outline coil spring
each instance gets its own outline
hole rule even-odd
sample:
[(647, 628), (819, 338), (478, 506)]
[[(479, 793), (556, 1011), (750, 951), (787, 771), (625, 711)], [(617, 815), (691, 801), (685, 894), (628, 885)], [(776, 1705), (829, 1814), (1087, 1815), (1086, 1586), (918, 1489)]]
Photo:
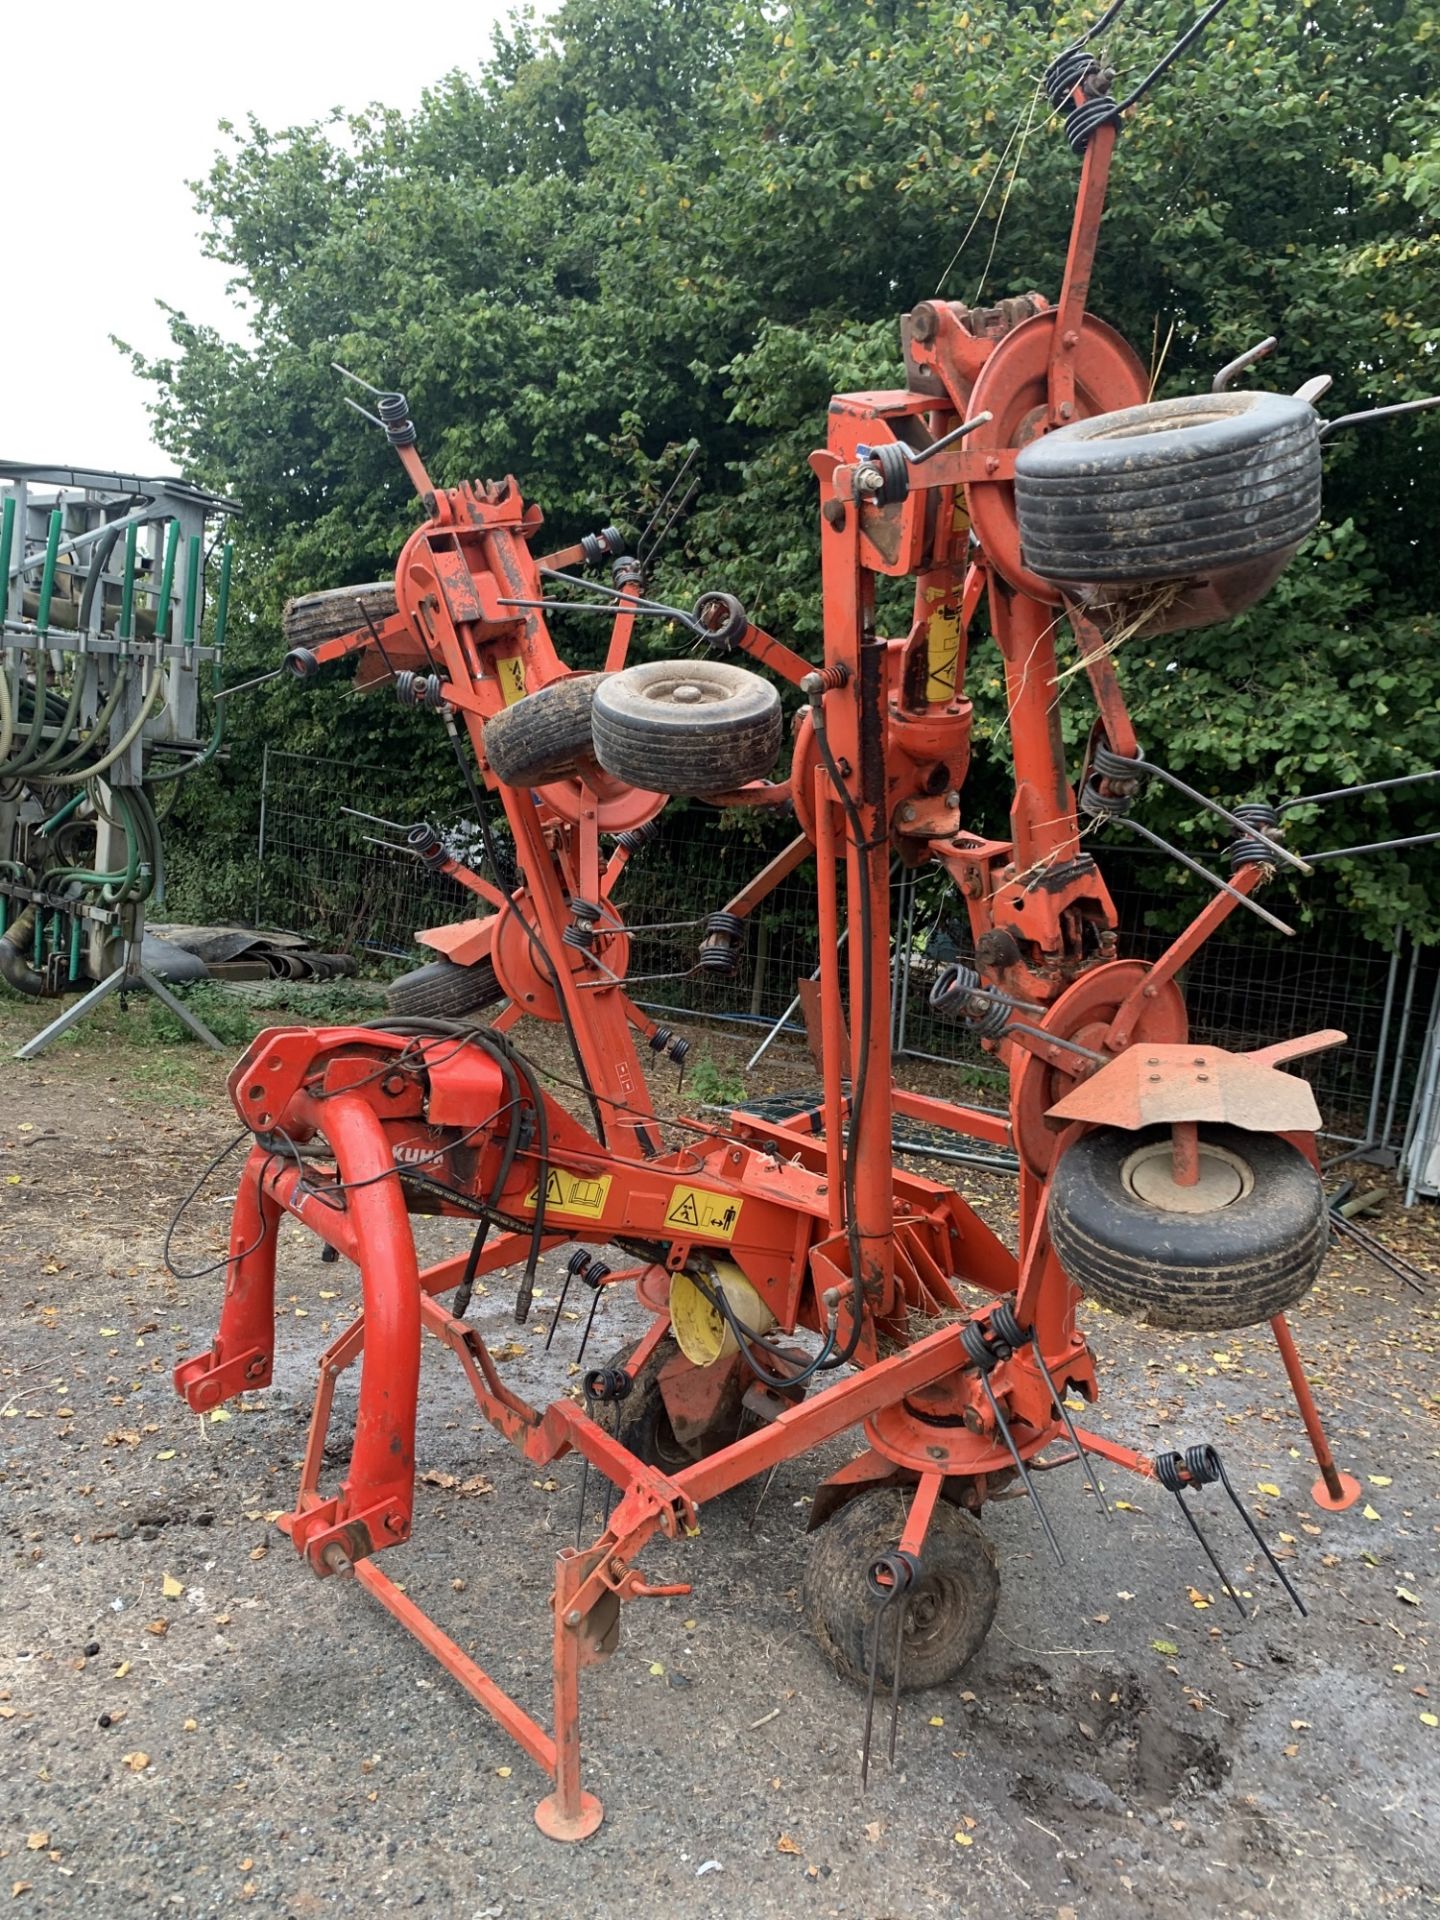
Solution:
[(682, 1036), (674, 1039), (671, 1043), (668, 1050), (668, 1057), (678, 1066), (683, 1066), (691, 1049), (691, 1042), (686, 1038)]
[(1157, 1455), (1153, 1462), (1155, 1477), (1166, 1490), (1179, 1495), (1184, 1485), (1201, 1486), (1212, 1484), (1222, 1479), (1223, 1471), (1216, 1449), (1207, 1443), (1189, 1447), (1183, 1455), (1173, 1451)]
[(575, 921), (567, 925), (562, 932), (561, 937), (562, 944), (570, 948), (587, 954), (593, 952), (596, 944), (596, 933), (593, 925), (584, 921)]
[(1042, 84), (1047, 97), (1055, 109), (1064, 111), (1077, 85), (1091, 73), (1099, 71), (1098, 62), (1085, 47), (1073, 46), (1062, 51), (1045, 71)]
[(738, 645), (750, 623), (744, 606), (736, 596), (725, 591), (713, 590), (701, 594), (693, 607), (693, 619), (704, 629), (703, 642), (714, 651), (730, 652)]
[(582, 1391), (588, 1402), (613, 1403), (626, 1399), (634, 1384), (631, 1376), (622, 1368), (609, 1367), (589, 1370), (584, 1375), (582, 1381)]
[(664, 1052), (673, 1038), (673, 1031), (666, 1026), (658, 1026), (649, 1038), (649, 1045), (652, 1050), (658, 1053)]
[[(1101, 741), (1092, 750), (1088, 772), (1080, 794), (1080, 807), (1094, 818), (1116, 818), (1128, 814), (1145, 783), (1147, 776), (1139, 761), (1120, 754)], [(1115, 794), (1103, 792), (1099, 784), (1102, 780), (1115, 783), (1126, 783), (1131, 790)]]
[(1010, 1303), (1002, 1300), (989, 1314), (989, 1326), (996, 1345), (1002, 1346), (1011, 1353), (1018, 1351), (1033, 1335), (1022, 1328)]
[(989, 1373), (1002, 1356), (992, 1348), (988, 1338), (985, 1324), (978, 1320), (970, 1320), (961, 1331), (961, 1343), (967, 1356), (982, 1373)]
[(444, 845), (435, 828), (427, 823), (422, 823), (408, 830), (406, 837), (406, 846), (430, 866), (439, 865), (446, 858)]
[(445, 704), (441, 690), (442, 682), (435, 674), (422, 675), (412, 670), (400, 670), (395, 679), (395, 693), (398, 703), (405, 707), (438, 710)]
[(883, 1603), (895, 1601), (908, 1592), (918, 1578), (920, 1569), (918, 1557), (900, 1548), (879, 1556), (868, 1565), (866, 1575), (867, 1585), (872, 1595)]
[(1065, 130), (1068, 141), (1077, 155), (1083, 155), (1090, 139), (1100, 126), (1110, 123), (1119, 124), (1121, 117), (1119, 105), (1106, 95), (1087, 100), (1072, 109), (1066, 117)]
[(580, 1276), (587, 1285), (598, 1290), (610, 1276), (611, 1268), (605, 1263), (597, 1259), (591, 1258), (580, 1272)]
[(1263, 831), (1247, 836), (1239, 836), (1225, 849), (1232, 873), (1253, 864), (1270, 865), (1274, 860), (1274, 849), (1264, 830), (1277, 830), (1281, 823), (1278, 811), (1266, 801), (1238, 805), (1231, 810), (1238, 819)]
[(391, 444), (397, 448), (413, 445), (417, 439), (417, 431), (409, 416), (408, 402), (405, 396), (399, 393), (387, 393), (378, 396), (376, 403), (377, 414), (385, 428)]
[(738, 969), (740, 943), (746, 930), (743, 918), (728, 912), (720, 911), (710, 914), (705, 925), (705, 933), (699, 949), (697, 963), (700, 969), (721, 976), (732, 976)]
[(616, 844), (634, 854), (657, 837), (659, 832), (658, 823), (653, 819), (637, 827), (625, 830), (616, 835)]
[(643, 592), (647, 584), (647, 574), (643, 563), (636, 558), (622, 555), (615, 560), (612, 567), (612, 582), (618, 590), (633, 586), (639, 591)]
[(568, 910), (576, 919), (594, 922), (602, 918), (604, 910), (601, 905), (579, 896), (571, 896), (567, 902)]
[[(857, 454), (862, 464), (857, 480), (857, 491), (877, 505), (888, 505), (904, 500), (909, 493), (909, 464), (905, 449), (900, 442), (892, 440), (873, 446), (857, 446)], [(867, 468), (878, 478), (878, 484), (864, 484), (862, 478)]]
[(573, 1251), (567, 1262), (567, 1274), (574, 1278), (583, 1274), (590, 1264), (592, 1256), (587, 1248), (579, 1247)]
[[(1010, 1021), (1012, 1009), (989, 997), (979, 974), (964, 962), (955, 962), (945, 968), (937, 978), (929, 995), (930, 1008), (943, 1017), (962, 1020), (985, 1038), (1000, 1038)], [(985, 995), (977, 1008), (976, 999)]]
[(617, 560), (625, 556), (626, 543), (624, 535), (615, 526), (607, 526), (597, 533), (583, 535), (579, 543), (585, 564), (599, 566), (607, 560)]

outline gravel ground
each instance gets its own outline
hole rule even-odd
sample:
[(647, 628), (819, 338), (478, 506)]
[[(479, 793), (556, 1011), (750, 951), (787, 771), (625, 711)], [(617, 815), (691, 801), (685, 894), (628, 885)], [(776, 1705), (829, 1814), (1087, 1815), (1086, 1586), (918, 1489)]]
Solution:
[[(1108, 1525), (1073, 1472), (1043, 1487), (1068, 1563), (1057, 1572), (1023, 1499), (986, 1510), (1004, 1578), (995, 1631), (956, 1687), (903, 1700), (894, 1771), (881, 1758), (862, 1797), (857, 1758), (863, 1704), (809, 1640), (799, 1607), (807, 1502), (817, 1476), (847, 1456), (844, 1442), (781, 1469), (752, 1528), (753, 1486), (708, 1506), (698, 1541), (654, 1544), (640, 1560), (650, 1579), (694, 1581), (692, 1596), (630, 1606), (619, 1656), (583, 1679), (586, 1779), (608, 1811), (592, 1843), (562, 1849), (535, 1830), (536, 1770), (352, 1581), (313, 1581), (272, 1521), (292, 1501), (317, 1350), (356, 1304), (353, 1277), (291, 1227), (281, 1247), (281, 1350), (274, 1389), (200, 1421), (170, 1391), (174, 1360), (209, 1344), (219, 1307), (218, 1275), (177, 1283), (160, 1262), (164, 1226), (201, 1165), (229, 1134), (222, 1070), (194, 1049), (127, 1048), (118, 1013), (30, 1067), (0, 1057), (0, 1512), (5, 1528), (4, 1632), (0, 1636), (1, 1884), (18, 1916), (431, 1911), (464, 1920), (695, 1914), (897, 1920), (924, 1913), (1062, 1920), (1197, 1913), (1302, 1917), (1440, 1909), (1438, 1308), (1342, 1248), (1294, 1322), (1342, 1463), (1365, 1479), (1365, 1506), (1331, 1517), (1308, 1501), (1313, 1471), (1265, 1329), (1209, 1340), (1160, 1336), (1088, 1314), (1102, 1369), (1101, 1426), (1148, 1451), (1213, 1439), (1311, 1608), (1296, 1617), (1223, 1502), (1205, 1497), (1222, 1560), (1246, 1571), (1251, 1618), (1238, 1621), (1162, 1490), (1108, 1476), (1119, 1509)], [(383, 1563), (508, 1688), (545, 1719), (553, 1552), (575, 1529), (578, 1463), (531, 1469), (479, 1420), (458, 1369), (437, 1351), (424, 1362), (416, 1535)], [(506, 1375), (533, 1400), (573, 1385), (574, 1325), (543, 1355), (544, 1303)], [(186, 1219), (176, 1264), (200, 1267), (223, 1252), (224, 1176)], [(1440, 1272), (1434, 1211), (1408, 1216), (1390, 1199), (1377, 1230)], [(1010, 1183), (972, 1174), (965, 1190), (1002, 1234), (1011, 1220)], [(500, 1278), (471, 1311), (498, 1346), (517, 1337)], [(607, 1299), (595, 1359), (639, 1329), (632, 1307)], [(3, 1055), (39, 1021), (9, 1005), (0, 1014)], [(805, 1080), (805, 1062), (791, 1055), (775, 1084)], [(455, 1230), (424, 1222), (428, 1253)]]

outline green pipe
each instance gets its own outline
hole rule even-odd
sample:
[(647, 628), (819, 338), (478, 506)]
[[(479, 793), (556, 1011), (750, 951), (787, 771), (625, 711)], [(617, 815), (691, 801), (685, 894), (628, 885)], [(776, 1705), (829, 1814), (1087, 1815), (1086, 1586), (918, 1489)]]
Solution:
[(44, 928), (44, 918), (42, 913), (37, 910), (34, 914), (33, 943), (33, 968), (38, 972), (42, 969), (44, 958), (43, 950)]
[(57, 508), (51, 513), (48, 539), (41, 584), (37, 614), (37, 627), (41, 634), (48, 633), (50, 615), (59, 545), (62, 529), (62, 511)]
[(70, 933), (69, 984), (73, 985), (78, 982), (80, 974), (82, 923), (78, 913), (71, 916)]
[(158, 643), (164, 640), (168, 628), (176, 560), (180, 535), (179, 522), (172, 520), (168, 525), (162, 572), (162, 577), (155, 615), (155, 638)]
[(63, 823), (80, 807), (86, 797), (83, 790), (65, 803), (51, 818), (45, 821), (38, 830), (38, 835), (42, 837), (47, 836)]
[(71, 732), (78, 717), (89, 672), (89, 656), (75, 655), (72, 659), (72, 683), (63, 715), (55, 724), (56, 732), (49, 746), (25, 763), (24, 770), (28, 778), (56, 762), (70, 743)]
[(10, 584), (10, 562), (14, 539), (16, 501), (14, 493), (7, 493), (0, 516), (0, 617), (8, 617)]
[(0, 891), (0, 940), (4, 937), (8, 923), (8, 914), (9, 896)]
[(233, 554), (233, 543), (227, 542), (223, 549), (220, 581), (217, 595), (213, 644), (218, 649), (223, 648), (226, 634)]
[(128, 683), (132, 665), (128, 659), (122, 659), (119, 663), (109, 695), (90, 728), (69, 751), (56, 761), (50, 771), (52, 778), (72, 769), (103, 737)]
[(201, 555), (201, 540), (198, 534), (189, 537), (188, 548), (182, 626), (182, 639), (188, 644), (195, 642), (198, 605)]
[(98, 761), (78, 771), (61, 774), (52, 769), (48, 778), (58, 783), (73, 784), (84, 782), (105, 771), (127, 752), (151, 717), (165, 689), (165, 676), (157, 663), (152, 673), (150, 689), (143, 696), (138, 712), (125, 732)]
[(136, 573), (138, 525), (133, 523), (127, 528), (126, 535), (119, 630), (119, 638), (125, 642), (133, 639), (134, 589)]

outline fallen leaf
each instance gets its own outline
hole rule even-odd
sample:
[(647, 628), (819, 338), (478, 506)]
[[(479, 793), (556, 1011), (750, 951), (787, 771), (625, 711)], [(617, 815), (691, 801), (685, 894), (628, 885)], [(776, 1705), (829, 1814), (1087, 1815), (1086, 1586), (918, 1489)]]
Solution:
[(1419, 1715), (1420, 1722), (1428, 1727), (1435, 1727), (1440, 1726), (1440, 1718), (1432, 1712), (1426, 1711)]
[(29, 1833), (26, 1844), (29, 1850), (38, 1851), (48, 1848), (50, 1843), (50, 1834), (44, 1830)]
[(1312, 1730), (1312, 1723), (1301, 1719), (1291, 1719), (1290, 1726), (1292, 1731), (1308, 1730)]
[(120, 1678), (124, 1678), (131, 1670), (132, 1663), (127, 1660), (121, 1663), (114, 1671), (113, 1677)]
[(800, 1845), (788, 1834), (782, 1833), (776, 1843), (777, 1851), (789, 1855), (799, 1855), (802, 1851)]
[(509, 1779), (512, 1775), (512, 1768), (506, 1764), (496, 1768), (496, 1772), (497, 1776), (503, 1779)]
[(159, 1461), (167, 1461), (176, 1457), (176, 1450), (172, 1449), (167, 1449), (158, 1452), (155, 1457)]
[(1158, 1653), (1168, 1656), (1174, 1656), (1178, 1655), (1179, 1650), (1176, 1644), (1168, 1640), (1154, 1639), (1151, 1643), (1152, 1649)]
[[(31, 1890), (31, 1883), (20, 1880), (12, 1883), (12, 1898), (17, 1898), (24, 1893)], [(18, 1185), (19, 1176), (9, 1176), (10, 1182)]]
[(864, 1830), (867, 1839), (873, 1843), (878, 1843), (881, 1837), (881, 1824), (877, 1820), (866, 1824)]
[(165, 1618), (159, 1618), (148, 1623), (146, 1631), (157, 1637), (163, 1637), (168, 1633), (170, 1622)]
[(233, 1418), (229, 1409), (222, 1407), (216, 1407), (211, 1410), (209, 1416), (212, 1423), (228, 1422)]
[(1392, 1483), (1391, 1477), (1379, 1475), (1370, 1475), (1368, 1478), (1371, 1485), (1382, 1488), (1389, 1487)]
[(1422, 1603), (1420, 1597), (1404, 1586), (1397, 1586), (1395, 1590), (1397, 1597), (1408, 1605), (1419, 1607)]
[(188, 1732), (198, 1730), (198, 1722), (193, 1718), (187, 1718), (183, 1723), (183, 1730)]
[(928, 1723), (931, 1727), (943, 1727), (944, 1723), (943, 1717), (939, 1716), (931, 1716)]
[(974, 1844), (973, 1836), (962, 1830), (957, 1830), (953, 1836), (955, 1843), (963, 1847), (968, 1847)]
[(162, 1589), (164, 1597), (171, 1599), (180, 1597), (185, 1591), (184, 1584), (168, 1572), (163, 1576)]
[(150, 1767), (150, 1756), (142, 1750), (135, 1750), (122, 1756), (122, 1763), (135, 1773)]
[(251, 1549), (248, 1556), (251, 1561), (258, 1561), (266, 1557), (268, 1551), (268, 1547), (262, 1544)]
[(452, 1489), (457, 1486), (458, 1480), (456, 1475), (436, 1469), (430, 1469), (420, 1476), (423, 1483), (439, 1487), (443, 1489)]
[(1368, 1520), (1379, 1520), (1381, 1516), (1368, 1502), (1362, 1510), (1362, 1516)]
[(1277, 1498), (1281, 1496), (1281, 1489), (1277, 1484), (1265, 1482), (1267, 1483), (1257, 1483), (1257, 1489), (1261, 1494)]
[(651, 1663), (649, 1671), (652, 1676), (663, 1676), (665, 1672), (665, 1668), (663, 1664), (657, 1661)]
[(1117, 1509), (1122, 1511), (1131, 1512), (1140, 1511), (1133, 1504), (1126, 1501), (1117, 1499), (1114, 1504)]
[(1298, 1755), (1299, 1749), (1298, 1744), (1291, 1743), (1282, 1749), (1283, 1754), (1287, 1757), (1294, 1757)]

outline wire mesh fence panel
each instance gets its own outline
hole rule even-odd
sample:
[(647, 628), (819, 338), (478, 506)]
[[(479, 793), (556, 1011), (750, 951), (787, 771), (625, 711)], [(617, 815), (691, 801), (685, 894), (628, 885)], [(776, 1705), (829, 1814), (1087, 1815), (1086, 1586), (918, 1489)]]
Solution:
[(382, 783), (381, 771), (339, 761), (270, 751), (265, 756), (256, 897), (256, 923), (313, 935), (336, 947), (401, 958), (414, 952), (415, 930), (472, 915), (478, 903), (451, 880), (433, 877), (414, 856), (384, 842), (400, 842), (407, 823), (387, 820), (375, 795)]
[[(1182, 973), (1195, 1041), (1241, 1051), (1327, 1026), (1347, 1033), (1347, 1044), (1295, 1063), (1316, 1091), (1328, 1132), (1345, 1141), (1399, 1139), (1416, 1081), (1437, 958), (1397, 933), (1388, 942), (1357, 938), (1354, 917), (1331, 903), (1322, 880), (1304, 883), (1305, 923), (1278, 883), (1266, 898), (1299, 929), (1287, 940), (1239, 908)], [(796, 826), (789, 818), (675, 802), (660, 815), (654, 838), (630, 856), (613, 894), (630, 934), (626, 977), (634, 999), (650, 1011), (697, 1016), (762, 1032), (781, 1020), (798, 1033), (797, 985), (820, 967), (815, 860), (808, 856), (747, 915), (731, 971), (709, 966), (701, 956), (707, 921), (795, 838)], [(395, 847), (409, 822), (388, 819), (381, 795), (394, 790), (394, 772), (273, 751), (266, 756), (256, 920), (316, 936), (326, 944), (400, 958), (415, 954), (415, 931), (486, 911), (474, 896)], [(980, 1105), (1003, 1106), (1008, 1075), (971, 1029), (931, 1012), (929, 991), (947, 963), (974, 958), (964, 901), (938, 869), (892, 874), (891, 920), (894, 939), (892, 1038), (897, 1053), (954, 1067), (956, 1096)], [(1149, 960), (1162, 953), (1199, 904), (1198, 895), (1179, 892), (1166, 860), (1111, 849), (1102, 866), (1118, 914), (1121, 955)], [(481, 833), (457, 779), (454, 805), (433, 822), (451, 851), (471, 865), (482, 865)], [(508, 832), (492, 826), (503, 866), (511, 854)]]

